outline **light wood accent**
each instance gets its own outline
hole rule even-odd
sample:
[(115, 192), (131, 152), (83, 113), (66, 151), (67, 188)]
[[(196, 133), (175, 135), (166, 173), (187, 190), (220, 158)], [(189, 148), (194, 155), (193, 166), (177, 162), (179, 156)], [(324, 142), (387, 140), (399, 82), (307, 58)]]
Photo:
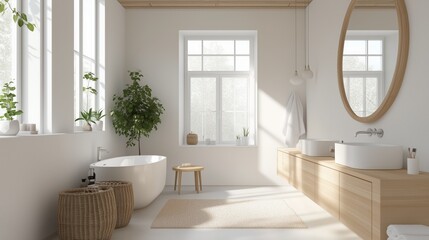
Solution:
[[(420, 224), (429, 225), (429, 173), (421, 173), (417, 175), (408, 175), (406, 169), (392, 170), (363, 170), (350, 168), (336, 163), (332, 157), (311, 157), (301, 154), (297, 149), (279, 148), (278, 151), (283, 153), (281, 160), (287, 159), (290, 173), (290, 183), (305, 189), (305, 185), (314, 183), (314, 201), (323, 207), (334, 216), (340, 216), (340, 220), (366, 239), (379, 240), (387, 239), (386, 229), (389, 224)], [(302, 169), (308, 169), (308, 167), (302, 167), (308, 163), (314, 163), (314, 179), (308, 176)], [(301, 181), (293, 180), (292, 176), (296, 177), (296, 165), (301, 166)], [(306, 189), (306, 195), (311, 195), (311, 190)], [(368, 227), (362, 219), (367, 219)], [(338, 204), (334, 201), (338, 195)], [(368, 231), (362, 231), (366, 226)], [(370, 210), (370, 218), (367, 217)], [(285, 167), (283, 162), (281, 166)]]
[(232, 8), (296, 8), (305, 8), (313, 0), (117, 0), (126, 8)]
[(286, 153), (281, 151), (278, 151), (278, 160), (277, 162), (278, 166), (277, 170), (277, 174), (283, 176), (289, 183), (290, 181), (290, 168), (289, 164), (290, 164), (289, 158), (289, 154)]
[(355, 7), (356, 8), (375, 8), (373, 7), (380, 8), (392, 8), (396, 7), (396, 3), (395, 5), (396, 0), (357, 0)]
[(407, 10), (404, 0), (395, 0), (398, 20), (399, 35), (398, 52), (395, 70), (390, 86), (383, 101), (374, 113), (366, 117), (357, 116), (352, 109), (347, 99), (344, 86), (343, 77), (343, 56), (344, 44), (347, 30), (352, 12), (358, 0), (352, 0), (349, 6), (343, 22), (339, 43), (337, 62), (337, 66), (338, 84), (341, 97), (344, 106), (351, 117), (357, 121), (364, 123), (374, 122), (383, 116), (393, 103), (401, 87), (406, 68), (409, 49), (409, 26)]
[(315, 164), (311, 162), (305, 160), (301, 160), (301, 173), (302, 177), (300, 185), (301, 183), (302, 192), (311, 199), (314, 200), (315, 198)]
[(176, 191), (176, 187), (178, 184), (178, 194), (181, 194), (181, 185), (182, 173), (185, 172), (194, 172), (195, 189), (198, 194), (202, 189), (201, 171), (204, 170), (204, 167), (195, 165), (187, 165), (185, 166), (176, 166), (172, 168), (175, 172), (175, 178), (174, 191)]
[(371, 182), (369, 182), (347, 174), (340, 173), (340, 221), (342, 222), (352, 230), (364, 239), (371, 239), (372, 235), (372, 195), (371, 197), (372, 189)]
[(315, 202), (322, 207), (338, 220), (339, 218), (339, 193), (340, 195), (339, 188), (339, 172), (330, 168), (315, 164)]

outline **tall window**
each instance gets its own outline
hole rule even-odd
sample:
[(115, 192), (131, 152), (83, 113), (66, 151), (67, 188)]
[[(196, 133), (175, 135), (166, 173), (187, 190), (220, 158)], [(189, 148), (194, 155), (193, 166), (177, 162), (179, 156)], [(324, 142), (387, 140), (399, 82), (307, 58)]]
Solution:
[(210, 139), (218, 144), (235, 144), (236, 136), (243, 136), (243, 129), (249, 129), (250, 144), (255, 144), (255, 130), (256, 126), (255, 105), (256, 98), (255, 89), (256, 82), (255, 77), (255, 34), (239, 35), (241, 34), (222, 36), (210, 35), (185, 37), (184, 45), (185, 91), (185, 110), (186, 114), (185, 127), (186, 132), (193, 132), (198, 134), (200, 142)]
[(384, 86), (384, 62), (383, 39), (379, 38), (354, 38), (345, 40), (343, 59), (343, 73), (345, 90), (350, 106), (357, 115), (363, 117), (371, 115), (378, 107), (383, 99), (385, 93)]
[[(75, 87), (74, 92), (75, 118), (79, 117), (81, 111), (90, 109), (97, 110), (104, 109), (104, 59), (104, 12), (105, 0), (74, 0), (74, 71)], [(93, 73), (99, 79), (96, 82), (83, 80), (83, 75), (89, 72)], [(87, 91), (83, 91), (83, 87), (90, 87), (97, 90), (97, 94), (93, 94)]]
[[(18, 29), (16, 23), (14, 23), (11, 12), (7, 10), (4, 15), (0, 16), (0, 53), (1, 54), (0, 61), (0, 91), (5, 82), (15, 81), (15, 87), (18, 82), (18, 52), (17, 54), (19, 44), (18, 39)], [(4, 109), (0, 109), (0, 114), (4, 113)], [(15, 1), (11, 1), (10, 4), (15, 4)]]

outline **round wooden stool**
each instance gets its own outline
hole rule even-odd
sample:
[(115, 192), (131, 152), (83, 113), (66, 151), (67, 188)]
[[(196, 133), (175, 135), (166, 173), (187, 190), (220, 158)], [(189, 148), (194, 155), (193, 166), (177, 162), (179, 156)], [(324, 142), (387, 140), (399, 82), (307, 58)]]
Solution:
[(178, 194), (182, 193), (181, 192), (181, 184), (182, 172), (194, 172), (195, 182), (195, 189), (198, 194), (202, 189), (201, 171), (204, 170), (204, 167), (196, 165), (179, 165), (181, 166), (176, 166), (172, 168), (175, 172), (175, 180), (174, 191), (176, 191), (176, 187), (178, 184)]

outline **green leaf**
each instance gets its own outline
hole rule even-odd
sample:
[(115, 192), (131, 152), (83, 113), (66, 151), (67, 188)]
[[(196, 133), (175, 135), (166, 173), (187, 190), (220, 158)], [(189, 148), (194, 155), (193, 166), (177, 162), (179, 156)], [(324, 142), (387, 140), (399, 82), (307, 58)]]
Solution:
[(0, 13), (2, 13), (5, 9), (5, 5), (2, 3), (0, 3)]
[(25, 21), (27, 21), (27, 15), (25, 13), (21, 13), (21, 18)]
[(17, 15), (19, 14), (15, 14), (13, 17), (14, 22), (17, 22), (19, 16)]
[(34, 31), (34, 25), (30, 23), (27, 23), (26, 25), (28, 29), (28, 30), (33, 31)]
[(24, 25), (24, 22), (22, 18), (19, 18), (18, 21), (18, 26), (21, 27)]

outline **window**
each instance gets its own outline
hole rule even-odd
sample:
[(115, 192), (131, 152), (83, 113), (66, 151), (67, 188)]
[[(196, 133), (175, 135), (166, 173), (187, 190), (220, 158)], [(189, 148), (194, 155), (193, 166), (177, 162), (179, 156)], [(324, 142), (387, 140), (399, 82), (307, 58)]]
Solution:
[(370, 115), (377, 109), (381, 102), (385, 93), (384, 86), (384, 52), (383, 47), (384, 43), (383, 38), (371, 37), (347, 38), (344, 45), (343, 62), (343, 73), (345, 90), (350, 106), (357, 115), (361, 117), (365, 117)]
[[(19, 82), (18, 76), (19, 68), (20, 64), (18, 64), (18, 52), (17, 54), (19, 44), (18, 39), (18, 34), (19, 30), (13, 20), (11, 11), (6, 11), (3, 16), (0, 17), (0, 50), (1, 54), (0, 61), (0, 91), (5, 82), (15, 81), (15, 87)], [(11, 0), (12, 7), (16, 7), (14, 4), (15, 2)], [(0, 109), (0, 114), (4, 114), (4, 110)], [(16, 99), (20, 102), (20, 99)]]
[(193, 35), (185, 37), (184, 42), (185, 104), (185, 132), (193, 132), (198, 134), (200, 143), (204, 143), (207, 139), (218, 144), (235, 144), (237, 136), (243, 136), (243, 128), (250, 130), (249, 141), (251, 145), (255, 144), (256, 123), (255, 108), (256, 97), (255, 90), (256, 81), (255, 76), (256, 69), (255, 52), (255, 33), (254, 34), (220, 35), (207, 34), (200, 36)]
[[(23, 114), (17, 118), (22, 123), (32, 123), (36, 125), (39, 132), (44, 132), (43, 103), (44, 56), (44, 34), (45, 0), (18, 0), (16, 1), (9, 1), (11, 7), (23, 12), (28, 16), (28, 20), (36, 25), (34, 31), (30, 31), (24, 26), (20, 29), (13, 20), (13, 14), (8, 9), (0, 18), (0, 51), (1, 55), (0, 60), (0, 86), (7, 82), (13, 81), (16, 88), (16, 93), (17, 108), (23, 110)], [(0, 109), (2, 115), (4, 110)]]
[[(104, 62), (104, 0), (74, 0), (74, 82), (74, 94), (75, 118), (79, 117), (81, 111), (90, 109), (95, 110), (100, 110), (104, 109), (104, 72), (105, 74)], [(98, 79), (96, 82), (83, 80), (84, 73), (92, 72)], [(92, 94), (87, 91), (83, 91), (83, 87), (90, 87), (97, 90), (97, 94)], [(78, 121), (75, 125), (79, 125)]]

